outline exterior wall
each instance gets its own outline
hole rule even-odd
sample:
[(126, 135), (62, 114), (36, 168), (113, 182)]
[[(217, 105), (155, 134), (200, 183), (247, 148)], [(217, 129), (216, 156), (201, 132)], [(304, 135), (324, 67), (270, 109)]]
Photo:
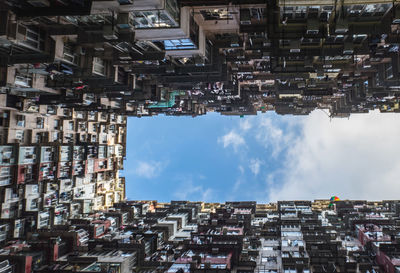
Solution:
[[(101, 209), (112, 206), (115, 200), (119, 202), (125, 198), (125, 189), (118, 176), (118, 171), (122, 166), (122, 152), (125, 142), (117, 140), (125, 134), (126, 119), (117, 114), (96, 114), (93, 121), (88, 121), (90, 114), (86, 111), (64, 111), (60, 106), (41, 106), (33, 112), (4, 107), (4, 103), (0, 110), (5, 118), (0, 130), (5, 136), (1, 140), (0, 150), (2, 151), (0, 167), (0, 191), (4, 190), (5, 197), (1, 205), (2, 211), (0, 219), (9, 219), (21, 214), (22, 220), (26, 213), (38, 213), (38, 227), (49, 228), (55, 224), (65, 223), (71, 211), (66, 208), (71, 208), (81, 200), (96, 200), (93, 209)], [(96, 142), (89, 142), (78, 143), (75, 134), (90, 134), (96, 138)], [(39, 212), (51, 209), (63, 204), (67, 204), (48, 214)], [(36, 138), (36, 134), (47, 133), (47, 137)], [(40, 221), (44, 217), (50, 217), (51, 221)], [(29, 105), (30, 101), (25, 98), (24, 105)], [(52, 137), (55, 132), (60, 136), (56, 139)], [(98, 152), (99, 148), (104, 151), (101, 156)], [(16, 138), (23, 133), (24, 139)], [(23, 209), (18, 208), (18, 204), (22, 204)], [(101, 139), (106, 141), (101, 145)], [(95, 186), (102, 184), (101, 188)]]
[(385, 273), (395, 273), (395, 268), (389, 257), (383, 252), (382, 251), (378, 251), (376, 257), (376, 262), (383, 267)]
[(151, 41), (162, 40), (175, 39), (188, 38), (189, 36), (190, 9), (186, 7), (181, 8), (180, 21), (180, 28), (164, 28), (142, 29), (135, 29), (135, 36), (137, 40)]

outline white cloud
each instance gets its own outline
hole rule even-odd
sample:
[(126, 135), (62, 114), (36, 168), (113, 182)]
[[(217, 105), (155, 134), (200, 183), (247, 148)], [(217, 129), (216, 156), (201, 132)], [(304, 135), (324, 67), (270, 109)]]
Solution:
[(182, 200), (200, 201), (209, 202), (215, 201), (215, 197), (214, 190), (208, 187), (204, 187), (200, 181), (206, 178), (202, 175), (197, 176), (189, 175), (178, 175), (176, 179), (181, 182), (174, 193), (175, 198)]
[(253, 127), (249, 119), (244, 119), (246, 120), (241, 120), (239, 124), (240, 130), (243, 131), (247, 131), (251, 129)]
[(138, 161), (136, 166), (134, 170), (135, 175), (145, 178), (150, 179), (155, 178), (159, 176), (163, 170), (166, 164), (162, 162), (154, 161), (148, 161), (150, 162), (142, 161)]
[(243, 136), (239, 135), (236, 131), (232, 130), (230, 132), (223, 136), (218, 139), (218, 142), (223, 144), (223, 147), (226, 148), (230, 146), (232, 146), (235, 151), (237, 151), (240, 146), (245, 146), (246, 144), (245, 140), (244, 140)]
[(215, 201), (213, 198), (213, 190), (210, 188), (204, 188), (204, 187), (200, 185), (195, 187), (193, 183), (190, 183), (183, 187), (182, 187), (174, 193), (175, 197), (181, 200), (199, 201), (210, 202)]
[(200, 186), (194, 186), (193, 183), (189, 183), (183, 188), (179, 187), (179, 188), (174, 194), (176, 198), (183, 200), (187, 200), (189, 197), (190, 196), (194, 194), (202, 191), (202, 187)]
[(243, 166), (239, 165), (238, 168), (240, 172), (241, 175), (243, 175), (245, 171)]
[(254, 175), (258, 175), (259, 171), (260, 173), (260, 168), (263, 162), (259, 159), (257, 158), (255, 159), (251, 159), (250, 162), (249, 167), (251, 171)]
[(243, 182), (239, 177), (234, 184), (233, 188), (232, 189), (233, 192), (237, 192), (237, 191), (242, 183)]
[(275, 178), (275, 174), (273, 173), (269, 173), (271, 174), (268, 174), (265, 181), (266, 185), (270, 187), (271, 186), (274, 184)]
[(214, 200), (213, 197), (213, 190), (210, 188), (208, 188), (204, 190), (200, 190), (201, 194), (201, 199), (200, 199), (201, 201), (210, 202)]
[[(352, 115), (350, 119), (333, 119), (330, 123), (322, 111), (315, 111), (307, 117), (299, 121), (301, 128), (301, 134), (292, 138), (292, 142), (282, 154), (284, 161), (279, 179), (273, 175), (274, 183), (270, 183), (271, 177), (267, 179), (266, 191), (270, 201), (289, 199), (309, 199), (328, 198), (332, 195), (336, 195), (343, 199), (367, 199), (371, 200), (396, 199), (400, 196), (400, 184), (397, 180), (400, 167), (400, 146), (398, 142), (400, 134), (400, 121), (396, 114), (382, 114), (376, 111), (366, 114)], [(277, 132), (278, 137), (283, 135)]]
[[(255, 131), (255, 137), (259, 144), (263, 145), (266, 148), (271, 150), (271, 154), (274, 158), (278, 156), (292, 141), (295, 136), (293, 131), (296, 123), (287, 119), (288, 118), (280, 117), (277, 119), (273, 119), (268, 115), (260, 117), (259, 122)], [(283, 129), (285, 126), (289, 129), (284, 132)], [(294, 116), (290, 118), (295, 118)]]

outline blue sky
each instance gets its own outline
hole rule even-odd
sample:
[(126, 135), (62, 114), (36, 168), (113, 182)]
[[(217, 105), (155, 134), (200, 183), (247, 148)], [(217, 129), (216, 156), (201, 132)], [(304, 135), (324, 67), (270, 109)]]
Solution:
[(329, 119), (326, 114), (318, 109), (308, 116), (281, 116), (272, 112), (239, 118), (210, 113), (196, 118), (159, 116), (148, 118), (129, 118), (128, 123), (127, 159), (123, 173), (127, 181), (127, 198), (133, 200), (155, 200), (164, 201), (177, 200), (208, 201), (222, 202), (232, 200), (253, 200), (265, 202), (287, 199), (309, 199), (328, 198), (332, 195), (337, 195), (342, 198), (363, 199), (385, 199), (398, 198), (400, 191), (397, 174), (400, 169), (399, 145), (400, 129), (399, 115), (374, 113), (353, 115), (348, 119)]

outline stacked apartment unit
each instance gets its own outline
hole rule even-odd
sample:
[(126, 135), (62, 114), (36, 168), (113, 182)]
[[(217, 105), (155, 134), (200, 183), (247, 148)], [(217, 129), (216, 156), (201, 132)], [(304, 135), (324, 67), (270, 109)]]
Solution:
[[(12, 96), (33, 98), (36, 105), (55, 105), (84, 110), (107, 111), (136, 116), (150, 116), (162, 113), (169, 115), (201, 115), (213, 110), (228, 115), (244, 115), (273, 110), (280, 114), (306, 115), (316, 108), (327, 109), (332, 117), (346, 117), (352, 113), (365, 113), (376, 108), (383, 112), (399, 112), (399, 38), (400, 8), (399, 3), (387, 0), (365, 2), (357, 0), (332, 1), (240, 0), (70, 0), (9, 0), (0, 2), (0, 84), (2, 92)], [(15, 107), (16, 99), (11, 97), (8, 106)]]
[(174, 201), (170, 203), (158, 203), (154, 201), (132, 201), (117, 203), (106, 211), (86, 215), (79, 218), (69, 220), (69, 226), (53, 226), (52, 230), (42, 229), (28, 232), (26, 238), (10, 242), (0, 250), (0, 268), (7, 268), (4, 272), (66, 273), (73, 272), (117, 272), (126, 273), (130, 272), (209, 273), (241, 272), (245, 273), (328, 272), (381, 272), (392, 273), (400, 271), (399, 254), (399, 215), (400, 201), (377, 201), (353, 200), (337, 201), (331, 206), (327, 200), (311, 201), (284, 201), (268, 204), (258, 204), (254, 202), (227, 202), (223, 204), (207, 204), (200, 202)]
[(125, 198), (125, 187), (123, 178), (119, 177), (119, 170), (123, 168), (123, 159), (125, 155), (126, 117), (113, 113), (78, 110), (52, 105), (36, 105), (33, 99), (26, 98), (19, 101), (16, 108), (7, 106), (7, 95), (2, 93), (0, 110), (1, 120), (0, 133), (1, 137), (0, 150), (1, 215), (0, 213), (1, 230), (0, 239), (2, 243), (11, 238), (23, 238), (28, 230), (49, 229), (54, 226), (67, 224), (67, 220), (95, 210), (99, 210), (111, 206), (115, 202), (119, 202)]
[[(119, 175), (126, 153), (126, 132), (127, 120), (126, 116), (118, 112), (119, 106), (118, 102), (106, 96), (97, 94), (98, 90), (89, 87), (81, 79), (102, 83), (99, 74), (104, 73), (115, 73), (109, 71), (110, 67), (100, 62), (93, 54), (93, 48), (82, 46), (78, 48), (74, 47), (79, 38), (77, 34), (80, 28), (65, 24), (67, 19), (74, 20), (75, 16), (85, 21), (84, 15), (89, 15), (93, 7), (90, 1), (59, 1), (55, 4), (48, 1), (1, 1), (0, 6), (0, 168), (0, 243), (4, 244), (11, 239), (26, 238), (27, 233), (37, 230), (50, 230), (55, 227), (68, 225), (68, 221), (96, 211), (105, 209), (125, 199), (125, 180)], [(83, 54), (78, 56), (77, 49)], [(128, 29), (126, 35), (132, 34)]]
[(211, 111), (229, 115), (245, 115), (274, 110), (279, 114), (308, 114), (316, 108), (327, 109), (332, 117), (346, 117), (352, 113), (363, 113), (377, 109), (383, 112), (400, 112), (399, 38), (400, 6), (396, 1), (366, 1), (211, 0), (0, 0), (0, 246), (0, 272), (172, 272), (395, 272), (400, 270), (398, 261), (399, 201), (343, 201), (329, 207), (329, 201), (303, 202), (299, 201), (258, 204), (254, 202), (201, 203), (181, 202), (125, 202), (125, 179), (119, 175), (125, 157), (127, 116), (180, 115), (201, 115)]

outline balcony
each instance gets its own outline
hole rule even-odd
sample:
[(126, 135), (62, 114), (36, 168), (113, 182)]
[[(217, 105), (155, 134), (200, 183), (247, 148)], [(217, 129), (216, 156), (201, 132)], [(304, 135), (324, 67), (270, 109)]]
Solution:
[(19, 152), (19, 157), (18, 164), (35, 164), (36, 162), (36, 147), (30, 146), (26, 146), (24, 147), (20, 147)]
[(99, 76), (105, 76), (106, 72), (106, 68), (105, 65), (106, 65), (103, 59), (96, 57), (95, 58), (94, 56), (93, 61), (92, 73)]
[(166, 28), (175, 28), (179, 27), (180, 19), (180, 12), (179, 7), (176, 0), (148, 0), (144, 1), (140, 0), (135, 2), (135, 10), (132, 14), (132, 23), (136, 29), (143, 29)]
[(0, 146), (0, 165), (10, 165), (15, 163), (15, 159), (14, 150), (13, 146)]
[(14, 85), (20, 88), (32, 88), (32, 77), (31, 75), (27, 75), (17, 74), (15, 77)]
[(40, 163), (46, 163), (54, 161), (56, 150), (56, 148), (51, 146), (43, 146), (45, 147), (41, 147), (41, 154)]
[(0, 178), (8, 177), (11, 176), (11, 167), (4, 167), (0, 168)]
[(12, 181), (11, 177), (6, 177), (8, 178), (0, 178), (0, 187), (9, 185), (13, 182)]
[(72, 148), (69, 146), (61, 146), (60, 151), (59, 157), (59, 161), (69, 161), (71, 160), (71, 156)]
[(38, 214), (37, 228), (39, 229), (48, 227), (48, 226), (50, 223), (50, 216), (49, 212), (42, 212)]

